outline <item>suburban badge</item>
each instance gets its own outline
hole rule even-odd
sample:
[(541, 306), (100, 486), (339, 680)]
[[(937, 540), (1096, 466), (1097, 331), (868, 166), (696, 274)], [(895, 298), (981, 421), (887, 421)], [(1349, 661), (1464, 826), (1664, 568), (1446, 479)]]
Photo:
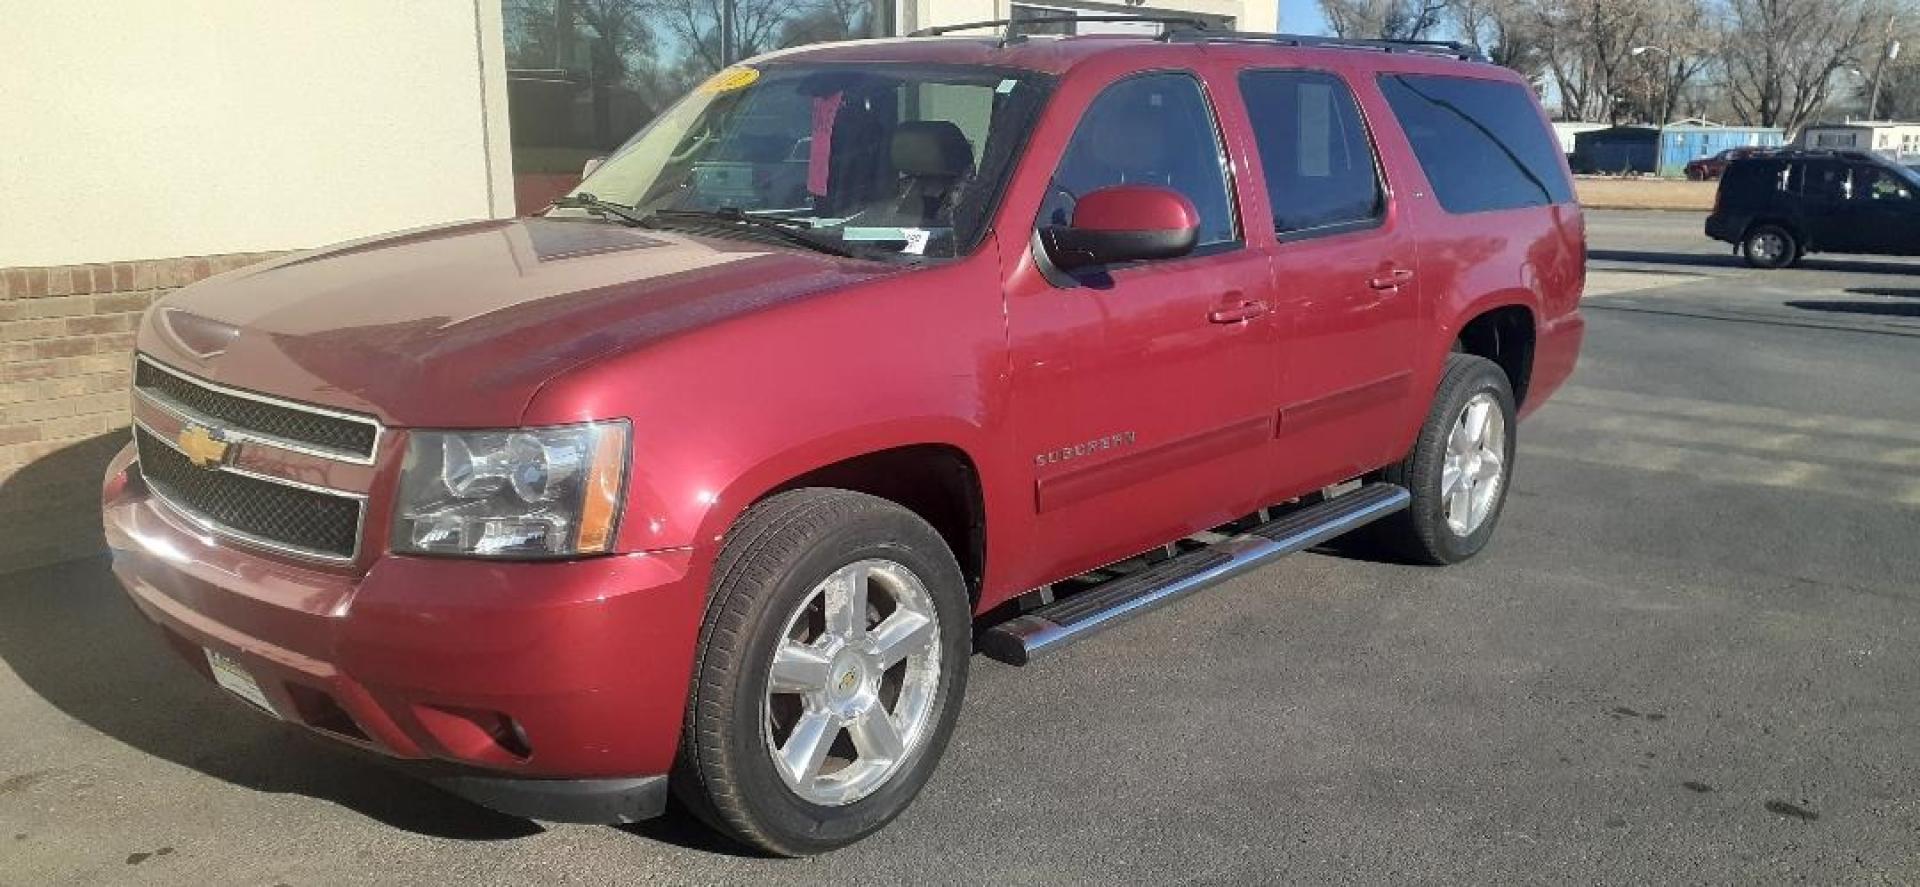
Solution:
[(1038, 467), (1085, 457), (1100, 451), (1133, 445), (1137, 438), (1136, 432), (1128, 430), (1108, 435), (1085, 442), (1039, 454), (1034, 457), (1034, 465)]

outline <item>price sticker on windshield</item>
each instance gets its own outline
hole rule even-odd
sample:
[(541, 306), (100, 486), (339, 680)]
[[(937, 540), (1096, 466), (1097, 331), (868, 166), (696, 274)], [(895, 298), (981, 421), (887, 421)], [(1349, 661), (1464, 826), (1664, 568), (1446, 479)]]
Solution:
[(757, 81), (761, 75), (757, 69), (741, 66), (737, 66), (721, 70), (698, 87), (698, 92), (709, 93), (722, 93), (744, 89)]

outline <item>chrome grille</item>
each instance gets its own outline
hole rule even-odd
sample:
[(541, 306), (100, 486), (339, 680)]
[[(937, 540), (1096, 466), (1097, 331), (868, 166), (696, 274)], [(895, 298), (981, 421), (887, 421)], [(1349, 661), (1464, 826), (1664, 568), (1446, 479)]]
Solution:
[(365, 500), (353, 496), (323, 492), (221, 467), (209, 470), (196, 467), (163, 438), (143, 427), (135, 427), (135, 437), (142, 474), (150, 489), (176, 509), (214, 530), (263, 546), (328, 560), (347, 560), (355, 556)]
[(232, 390), (204, 382), (141, 357), (135, 367), (134, 390), (160, 405), (203, 424), (216, 424), (268, 442), (359, 462), (372, 461), (381, 427), (374, 420)]

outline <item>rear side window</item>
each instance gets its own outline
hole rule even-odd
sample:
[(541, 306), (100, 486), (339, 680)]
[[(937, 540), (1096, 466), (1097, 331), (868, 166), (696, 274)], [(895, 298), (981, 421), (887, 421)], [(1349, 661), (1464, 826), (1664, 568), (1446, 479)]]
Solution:
[(1559, 146), (1546, 127), (1532, 97), (1523, 86), (1507, 82), (1429, 75), (1388, 74), (1381, 77), (1380, 84), (1444, 210), (1459, 214), (1571, 202), (1571, 185), (1560, 166)]
[(1199, 246), (1219, 245), (1238, 241), (1238, 226), (1229, 192), (1224, 154), (1209, 102), (1194, 77), (1181, 73), (1138, 75), (1113, 84), (1095, 98), (1081, 119), (1053, 177), (1038, 223), (1042, 225), (1069, 225), (1077, 199), (1094, 190), (1117, 184), (1152, 184), (1174, 189), (1190, 199), (1200, 214)]
[(1767, 160), (1743, 160), (1730, 165), (1724, 175), (1720, 189), (1721, 193), (1736, 199), (1744, 199), (1766, 197), (1770, 192), (1797, 190), (1798, 181), (1790, 174), (1791, 167), (1784, 162)]
[(1844, 164), (1828, 161), (1813, 161), (1805, 164), (1807, 174), (1804, 186), (1805, 195), (1819, 200), (1836, 201), (1847, 199), (1850, 193), (1850, 184), (1848, 170)]
[(1302, 236), (1343, 231), (1375, 224), (1382, 216), (1384, 201), (1372, 147), (1352, 94), (1343, 81), (1328, 73), (1304, 71), (1254, 71), (1241, 74), (1240, 83), (1265, 175), (1267, 192), (1277, 234)]

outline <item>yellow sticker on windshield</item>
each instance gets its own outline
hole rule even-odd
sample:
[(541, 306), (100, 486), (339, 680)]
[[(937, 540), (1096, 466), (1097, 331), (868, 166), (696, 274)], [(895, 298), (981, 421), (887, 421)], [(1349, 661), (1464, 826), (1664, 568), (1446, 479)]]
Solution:
[(725, 69), (717, 73), (699, 87), (698, 91), (706, 93), (719, 93), (738, 90), (750, 86), (760, 78), (760, 71), (749, 67), (737, 66)]

